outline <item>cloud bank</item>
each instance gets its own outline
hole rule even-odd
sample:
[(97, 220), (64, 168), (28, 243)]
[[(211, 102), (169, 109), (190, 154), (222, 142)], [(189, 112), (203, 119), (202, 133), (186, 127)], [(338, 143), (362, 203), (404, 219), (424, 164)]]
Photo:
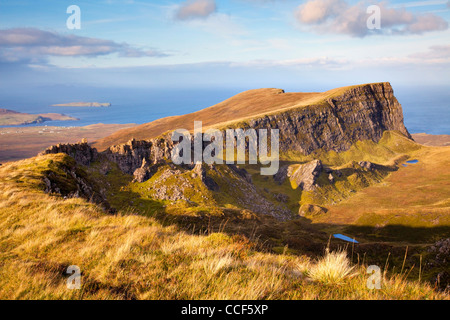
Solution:
[(345, 34), (356, 37), (362, 37), (373, 34), (380, 34), (395, 35), (401, 34), (421, 34), (427, 32), (444, 30), (448, 29), (448, 23), (442, 18), (432, 13), (418, 14), (410, 12), (403, 8), (389, 8), (386, 2), (378, 3), (381, 15), (381, 30), (369, 30), (367, 27), (367, 20), (370, 15), (366, 11), (370, 3), (362, 2), (352, 5), (344, 0), (309, 0), (297, 8), (295, 15), (298, 22), (303, 25), (310, 27), (312, 31), (319, 33), (330, 33)]
[(38, 29), (34, 28), (15, 28), (13, 29), (4, 29), (0, 30), (0, 61), (7, 62), (13, 62), (32, 63), (43, 62), (49, 56), (90, 56), (92, 57), (116, 53), (122, 57), (165, 57), (167, 54), (158, 50), (146, 50), (132, 47), (125, 43), (119, 43), (109, 40), (71, 35), (64, 35)]
[(409, 55), (411, 56), (409, 57), (414, 58), (426, 60), (443, 61), (450, 60), (450, 45), (434, 45), (436, 46), (431, 46), (427, 52), (422, 52)]

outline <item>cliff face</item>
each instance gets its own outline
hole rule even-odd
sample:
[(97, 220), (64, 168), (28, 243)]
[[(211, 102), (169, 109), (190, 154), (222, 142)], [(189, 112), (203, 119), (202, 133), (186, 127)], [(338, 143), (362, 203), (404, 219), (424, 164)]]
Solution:
[(50, 147), (38, 154), (40, 155), (51, 154), (64, 153), (68, 155), (73, 157), (77, 163), (83, 165), (88, 166), (92, 162), (96, 160), (98, 153), (96, 149), (89, 146), (86, 140), (83, 140), (82, 142), (75, 144), (58, 144)]
[(370, 140), (377, 142), (381, 139), (383, 132), (387, 130), (397, 130), (409, 138), (412, 138), (403, 123), (403, 115), (401, 106), (393, 94), (393, 90), (388, 82), (354, 87), (326, 98), (318, 104), (286, 111), (253, 119), (248, 122), (249, 126), (254, 129), (271, 128), (280, 130), (280, 151), (285, 152), (291, 150), (298, 151), (306, 155), (318, 149), (331, 150), (338, 152), (347, 150), (355, 142), (359, 140)]
[[(268, 186), (264, 188), (257, 183), (265, 183), (268, 179), (253, 183), (252, 175), (245, 170), (233, 165), (221, 165), (187, 164), (176, 166), (170, 160), (175, 144), (171, 139), (173, 130), (190, 127), (188, 122), (179, 123), (179, 116), (175, 125), (170, 118), (160, 120), (172, 128), (155, 138), (142, 140), (132, 139), (125, 143), (110, 146), (104, 152), (99, 152), (85, 141), (77, 144), (56, 145), (47, 149), (42, 153), (65, 153), (73, 157), (77, 163), (88, 167), (93, 161), (104, 166), (98, 171), (107, 177), (111, 163), (115, 163), (122, 172), (135, 177), (133, 181), (141, 183), (146, 182), (146, 197), (167, 201), (183, 201), (188, 206), (199, 206), (214, 207), (231, 203), (237, 207), (258, 213), (271, 215), (281, 220), (289, 219), (294, 211), (303, 216), (321, 215), (327, 211), (320, 205), (345, 199), (350, 193), (380, 181), (390, 169), (367, 161), (355, 162), (343, 169), (335, 170), (323, 165), (319, 159), (304, 163), (284, 164), (272, 178), (286, 193), (273, 193)], [(269, 101), (261, 101), (265, 111), (253, 115), (233, 121), (221, 122), (208, 127), (223, 130), (230, 128), (255, 129), (258, 135), (258, 129), (280, 129), (280, 154), (290, 151), (307, 155), (319, 150), (341, 152), (347, 150), (359, 140), (379, 141), (387, 130), (399, 132), (405, 136), (411, 138), (403, 123), (402, 108), (395, 97), (389, 83), (379, 83), (335, 89), (321, 94), (304, 95), (301, 102), (294, 96), (283, 97), (286, 93), (272, 89), (254, 92), (255, 94), (270, 95)], [(89, 189), (80, 183), (76, 194), (90, 193)], [(295, 200), (291, 193), (291, 189), (300, 189)], [(214, 114), (227, 108), (211, 107)], [(51, 188), (56, 189), (56, 185), (43, 181)], [(267, 106), (276, 101), (272, 110)], [(296, 208), (300, 200), (302, 205), (300, 209)], [(294, 102), (284, 103), (293, 97)], [(191, 134), (191, 146), (193, 151), (193, 138)], [(209, 142), (203, 142), (204, 149)], [(283, 183), (289, 178), (290, 184)], [(247, 92), (244, 97), (252, 96)], [(245, 109), (245, 104), (240, 107)]]
[(148, 166), (160, 164), (171, 157), (171, 151), (173, 147), (173, 143), (170, 138), (160, 138), (156, 139), (153, 139), (149, 141), (137, 141), (133, 139), (124, 144), (110, 147), (102, 153), (107, 157), (107, 159), (118, 164), (119, 168), (125, 173), (132, 174), (144, 164)]
[[(398, 102), (389, 83), (377, 83), (331, 90), (325, 93), (313, 104), (277, 110), (242, 121), (231, 123), (221, 129), (245, 126), (255, 129), (280, 129), (280, 152), (293, 151), (300, 152), (307, 155), (319, 149), (327, 151), (333, 150), (339, 152), (349, 149), (352, 144), (359, 140), (370, 140), (377, 142), (381, 139), (383, 132), (387, 130), (397, 130), (409, 138), (411, 137), (404, 125), (401, 105)], [(132, 174), (143, 165), (145, 158), (146, 166), (150, 166), (161, 163), (170, 158), (172, 148), (174, 144), (170, 138), (170, 134), (166, 134), (160, 137), (146, 141), (138, 141), (133, 139), (124, 144), (112, 146), (102, 153), (109, 160), (118, 164), (119, 168), (125, 173)], [(96, 151), (85, 144), (81, 147), (76, 145), (64, 145), (47, 149), (44, 153), (52, 153), (63, 152), (73, 156), (83, 165), (87, 165), (96, 155)], [(140, 171), (139, 176), (146, 176)]]

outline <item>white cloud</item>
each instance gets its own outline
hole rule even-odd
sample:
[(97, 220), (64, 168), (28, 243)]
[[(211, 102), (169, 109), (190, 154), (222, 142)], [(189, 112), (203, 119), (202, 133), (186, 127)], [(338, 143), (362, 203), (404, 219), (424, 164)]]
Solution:
[(182, 20), (188, 20), (192, 19), (205, 18), (216, 12), (217, 6), (214, 0), (188, 0), (181, 5), (176, 12), (175, 19)]
[(403, 8), (391, 8), (384, 2), (378, 3), (381, 13), (381, 30), (369, 30), (367, 27), (367, 20), (371, 14), (366, 13), (368, 5), (365, 1), (352, 5), (344, 0), (310, 0), (297, 8), (296, 15), (297, 20), (303, 25), (308, 26), (314, 31), (320, 33), (331, 33), (346, 34), (357, 37), (362, 37), (373, 34), (421, 34), (425, 32), (444, 30), (448, 29), (448, 23), (442, 18), (432, 13), (422, 14), (416, 14), (408, 11)]
[(435, 18), (438, 16), (428, 13), (423, 15), (416, 17), (415, 21), (408, 25), (406, 29), (409, 32), (415, 34), (420, 34), (426, 32), (434, 31), (439, 30), (444, 30), (448, 28), (448, 23), (444, 20)]
[(297, 17), (300, 22), (307, 24), (316, 24), (324, 22), (328, 18), (333, 16), (337, 16), (343, 11), (347, 9), (348, 5), (342, 0), (311, 0), (300, 6), (297, 12)]
[(235, 39), (238, 37), (248, 35), (248, 32), (244, 26), (240, 22), (236, 17), (226, 14), (221, 13), (217, 13), (205, 19), (199, 19), (191, 20), (185, 23), (187, 27), (192, 27), (218, 36), (230, 39)]
[(230, 63), (230, 67), (256, 67), (260, 68), (265, 67), (287, 67), (291, 68), (312, 69), (317, 68), (331, 70), (339, 70), (347, 68), (349, 65), (349, 61), (345, 59), (336, 58), (332, 58), (326, 56), (322, 57), (312, 57), (292, 59), (278, 60), (253, 60), (242, 62), (234, 62)]
[(423, 52), (412, 54), (409, 57), (413, 58), (426, 60), (441, 61), (445, 60), (450, 61), (450, 45), (434, 45), (436, 46), (431, 46), (427, 52)]
[(98, 56), (116, 53), (123, 57), (163, 57), (168, 55), (158, 50), (153, 50), (134, 48), (125, 43), (119, 43), (108, 40), (70, 35), (63, 35), (51, 32), (33, 28), (0, 29), (0, 60), (8, 62), (22, 62), (43, 61), (48, 56)]
[(391, 5), (392, 8), (400, 8), (405, 7), (403, 8), (414, 7), (433, 6), (437, 5), (446, 4), (448, 0), (428, 0), (424, 1), (420, 1), (408, 2), (396, 4)]

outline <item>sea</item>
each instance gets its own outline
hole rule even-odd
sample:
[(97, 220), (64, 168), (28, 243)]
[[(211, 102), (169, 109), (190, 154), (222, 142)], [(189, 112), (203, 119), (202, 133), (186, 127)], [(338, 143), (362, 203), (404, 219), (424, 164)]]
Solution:
[[(147, 123), (160, 118), (194, 112), (216, 104), (238, 93), (246, 90), (245, 88), (179, 89), (146, 89), (126, 88), (120, 89), (100, 88), (70, 88), (62, 87), (32, 91), (20, 96), (4, 94), (0, 95), (0, 107), (27, 113), (62, 113), (80, 119), (76, 121), (50, 121), (38, 125), (61, 126), (83, 126), (100, 123), (108, 124)], [(424, 87), (398, 86), (394, 88), (394, 93), (403, 108), (405, 124), (410, 133), (450, 134), (450, 87)], [(113, 106), (105, 108), (68, 107), (54, 107), (50, 105), (80, 101), (93, 102), (110, 102)], [(287, 92), (301, 91), (296, 88), (286, 89)], [(307, 91), (323, 91), (323, 89), (311, 90)]]

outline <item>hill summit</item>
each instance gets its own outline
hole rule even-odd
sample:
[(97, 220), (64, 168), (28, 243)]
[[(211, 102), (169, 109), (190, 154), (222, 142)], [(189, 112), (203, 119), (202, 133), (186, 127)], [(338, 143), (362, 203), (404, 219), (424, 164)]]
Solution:
[(123, 144), (132, 139), (141, 140), (148, 140), (159, 136), (168, 131), (180, 128), (192, 130), (194, 121), (202, 121), (204, 128), (212, 127), (220, 129), (227, 127), (250, 127), (255, 129), (264, 128), (280, 129), (282, 141), (281, 150), (298, 149), (305, 153), (309, 153), (318, 148), (339, 151), (348, 149), (353, 142), (366, 139), (378, 141), (385, 130), (396, 130), (411, 138), (403, 123), (403, 115), (401, 106), (395, 97), (390, 82), (367, 84), (339, 88), (320, 93), (287, 93), (281, 89), (256, 89), (243, 92), (215, 105), (190, 114), (163, 118), (132, 128), (121, 130), (93, 144), (99, 150), (104, 150), (113, 145)]

